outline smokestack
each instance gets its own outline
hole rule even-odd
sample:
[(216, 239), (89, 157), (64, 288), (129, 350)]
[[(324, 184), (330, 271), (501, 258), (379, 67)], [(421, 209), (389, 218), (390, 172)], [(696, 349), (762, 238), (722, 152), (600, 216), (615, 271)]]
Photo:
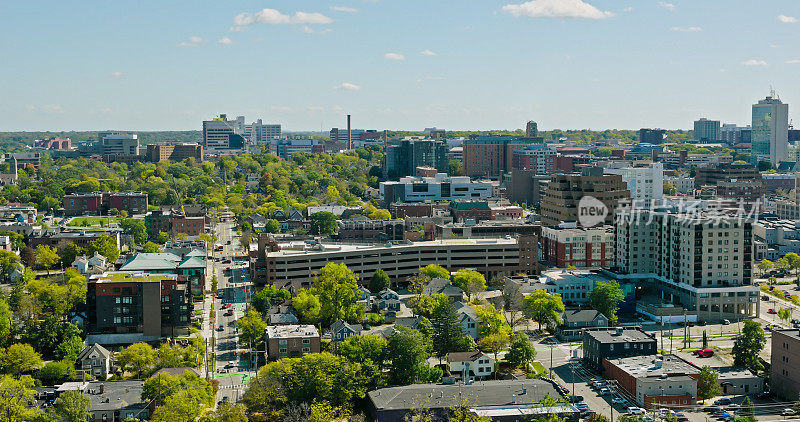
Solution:
[(352, 142), (351, 121), (351, 115), (347, 114), (347, 150), (351, 150), (352, 148)]

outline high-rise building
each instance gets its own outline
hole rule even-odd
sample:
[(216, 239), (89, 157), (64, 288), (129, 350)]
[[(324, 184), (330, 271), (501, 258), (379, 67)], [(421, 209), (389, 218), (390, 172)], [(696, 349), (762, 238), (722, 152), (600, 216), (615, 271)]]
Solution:
[(397, 145), (391, 145), (386, 148), (383, 162), (384, 170), (384, 174), (390, 179), (407, 176), (415, 174), (416, 167), (431, 167), (440, 172), (448, 172), (448, 149), (446, 143), (434, 140), (403, 140)]
[(786, 160), (788, 145), (788, 104), (782, 103), (773, 90), (765, 99), (759, 100), (757, 104), (752, 105), (752, 125), (751, 160), (755, 164), (761, 161), (769, 161), (774, 167), (781, 161)]
[(729, 164), (718, 164), (714, 166), (700, 167), (696, 168), (695, 184), (695, 188), (711, 187), (715, 188), (717, 197), (737, 200), (741, 200), (746, 204), (754, 204), (765, 194), (765, 183), (760, 173), (756, 168), (749, 164), (743, 163), (731, 163)]
[(621, 175), (604, 175), (602, 167), (585, 168), (580, 174), (557, 174), (552, 176), (542, 197), (540, 206), (541, 210), (541, 222), (543, 226), (555, 226), (561, 223), (579, 222), (579, 203), (584, 196), (590, 196), (601, 202), (606, 208), (605, 224), (611, 224), (613, 220), (613, 213), (622, 200), (630, 199), (630, 193)]
[(701, 119), (694, 121), (694, 141), (701, 143), (714, 143), (719, 141), (720, 137), (720, 121), (716, 120), (710, 120), (706, 118), (701, 118)]
[(485, 177), (498, 179), (513, 168), (513, 153), (514, 149), (520, 149), (529, 144), (542, 142), (541, 138), (532, 138), (508, 136), (477, 136), (476, 138), (465, 140), (463, 146), (463, 159), (465, 175), (472, 177)]
[(643, 128), (639, 130), (639, 142), (645, 144), (659, 144), (663, 143), (666, 136), (666, 131), (662, 129), (653, 129)]
[(526, 124), (526, 137), (538, 137), (538, 126), (536, 122), (534, 121), (528, 121)]
[(244, 117), (242, 116), (236, 120), (228, 120), (226, 114), (220, 114), (219, 116), (209, 121), (203, 121), (203, 146), (207, 154), (233, 154), (241, 151), (245, 148), (246, 140), (244, 132)]
[(759, 308), (759, 287), (752, 284), (753, 240), (753, 223), (751, 219), (738, 216), (727, 216), (718, 214), (680, 213), (671, 209), (648, 210), (640, 209), (633, 212), (629, 209), (619, 209), (615, 215), (616, 244), (614, 249), (616, 254), (617, 279), (636, 281), (639, 285), (651, 285), (660, 296), (663, 303), (682, 304), (690, 314), (696, 315), (702, 320), (717, 320), (758, 316)]
[(732, 146), (741, 143), (751, 143), (751, 133), (752, 133), (750, 125), (743, 127), (738, 126), (734, 124), (723, 124), (720, 130), (720, 140), (725, 143)]
[[(632, 199), (646, 204), (653, 200), (661, 199), (663, 195), (663, 163), (656, 163), (638, 165), (627, 165), (623, 167), (618, 167), (604, 168), (604, 174), (616, 174), (622, 176), (622, 180), (626, 183)], [(614, 166), (616, 162), (610, 162), (609, 165)]]
[[(280, 124), (264, 124), (260, 118), (257, 121), (250, 124), (241, 125), (245, 138), (256, 145), (267, 145), (272, 143), (276, 140), (281, 138), (282, 134)], [(237, 119), (237, 127), (239, 120), (244, 121), (244, 117), (240, 115)]]
[(137, 134), (127, 134), (112, 132), (102, 132), (98, 134), (100, 146), (100, 151), (101, 155), (138, 155), (139, 142)]

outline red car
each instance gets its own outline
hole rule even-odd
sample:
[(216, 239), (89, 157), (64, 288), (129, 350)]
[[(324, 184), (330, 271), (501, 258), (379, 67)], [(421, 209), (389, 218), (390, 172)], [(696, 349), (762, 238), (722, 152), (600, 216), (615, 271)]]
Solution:
[(231, 307), (232, 305), (231, 303), (227, 303), (223, 305), (222, 305), (221, 309), (227, 309)]
[(697, 352), (697, 356), (700, 357), (710, 357), (714, 355), (714, 351), (710, 349), (703, 349), (705, 350), (700, 350)]
[(771, 308), (769, 309), (768, 309), (767, 313), (770, 314), (777, 314), (776, 310), (772, 308)]

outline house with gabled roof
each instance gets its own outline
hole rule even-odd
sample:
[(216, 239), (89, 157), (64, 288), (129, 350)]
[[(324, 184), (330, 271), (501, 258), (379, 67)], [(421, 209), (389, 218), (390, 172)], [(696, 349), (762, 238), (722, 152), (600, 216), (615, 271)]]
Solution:
[(459, 376), (463, 381), (477, 379), (485, 379), (491, 376), (494, 372), (494, 359), (480, 350), (474, 350), (465, 352), (451, 352), (446, 355), (449, 371), (454, 376)]
[(458, 301), (455, 305), (461, 327), (463, 333), (467, 334), (475, 340), (478, 338), (478, 326), (480, 321), (476, 312), (475, 309), (468, 305)]
[(99, 344), (95, 343), (84, 348), (78, 355), (76, 361), (77, 369), (90, 375), (93, 379), (102, 380), (106, 380), (111, 372), (111, 352)]
[(339, 319), (330, 326), (332, 341), (336, 342), (340, 342), (345, 340), (349, 337), (356, 335), (360, 335), (362, 328), (360, 325), (354, 324), (350, 324), (341, 319)]

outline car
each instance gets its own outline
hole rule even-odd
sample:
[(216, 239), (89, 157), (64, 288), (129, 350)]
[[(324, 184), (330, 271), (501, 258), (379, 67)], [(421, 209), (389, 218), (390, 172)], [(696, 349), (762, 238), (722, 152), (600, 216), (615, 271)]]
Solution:
[(602, 389), (601, 387), (598, 393), (598, 394), (602, 396), (605, 395), (610, 395), (612, 392), (610, 388), (604, 387)]
[(794, 318), (790, 321), (792, 324), (796, 324), (800, 323), (800, 319)]
[(584, 400), (583, 396), (577, 395), (571, 395), (567, 396), (568, 403), (576, 403), (583, 402)]
[(782, 416), (793, 416), (797, 414), (797, 413), (794, 409), (790, 408), (786, 408), (782, 410), (781, 415)]
[(619, 397), (615, 397), (612, 399), (612, 403), (615, 404), (625, 404), (627, 401), (623, 398)]
[(723, 405), (728, 405), (732, 404), (732, 400), (730, 398), (724, 397), (726, 398), (721, 398), (717, 400), (715, 400), (713, 404), (718, 406), (720, 405), (725, 406)]
[(726, 410), (737, 410), (741, 408), (741, 406), (737, 404), (733, 403), (731, 404), (726, 406)]
[(791, 297), (791, 294), (787, 292), (784, 292), (784, 298), (788, 298), (787, 299)]
[(722, 420), (726, 420), (732, 417), (733, 417), (733, 415), (725, 411), (721, 411), (723, 412), (715, 413), (714, 415), (716, 418)]
[(681, 422), (688, 422), (688, 418), (685, 414), (681, 413), (677, 413), (676, 416), (678, 421)]
[(769, 308), (767, 311), (768, 314), (777, 314), (777, 311), (773, 308)]
[(659, 416), (662, 418), (666, 418), (671, 415), (675, 413), (675, 412), (669, 409), (660, 409), (659, 412)]
[(627, 410), (628, 415), (643, 415), (646, 413), (645, 409), (638, 407), (629, 407)]
[(707, 322), (705, 321), (699, 321), (697, 324), (700, 326), (706, 326), (707, 324)]
[(718, 406), (708, 406), (703, 409), (703, 411), (708, 412), (713, 414), (714, 413), (722, 409)]
[(221, 323), (217, 329), (217, 330), (221, 332), (222, 331), (224, 331), (224, 327)]
[(763, 295), (762, 297), (761, 295), (761, 300), (764, 301), (769, 301), (769, 297), (765, 295)]
[(229, 309), (222, 315), (227, 316), (233, 316), (233, 314), (234, 314), (232, 309)]
[(772, 395), (772, 393), (768, 390), (766, 390), (756, 395), (757, 398), (762, 399), (766, 399), (771, 397)]
[(230, 303), (226, 303), (222, 305), (220, 309), (227, 309), (231, 307), (233, 305)]
[(727, 319), (723, 319), (722, 321), (722, 325), (730, 325), (731, 321)]
[(714, 351), (711, 349), (702, 349), (704, 350), (699, 350), (697, 354), (698, 357), (710, 357), (714, 355)]
[(648, 415), (644, 415), (643, 418), (644, 421), (647, 422), (654, 422), (654, 418)]
[(238, 362), (236, 361), (230, 361), (224, 366), (227, 368), (233, 368), (238, 367)]
[(588, 409), (589, 407), (590, 406), (586, 403), (584, 402), (580, 402), (575, 404), (575, 407), (579, 409)]

